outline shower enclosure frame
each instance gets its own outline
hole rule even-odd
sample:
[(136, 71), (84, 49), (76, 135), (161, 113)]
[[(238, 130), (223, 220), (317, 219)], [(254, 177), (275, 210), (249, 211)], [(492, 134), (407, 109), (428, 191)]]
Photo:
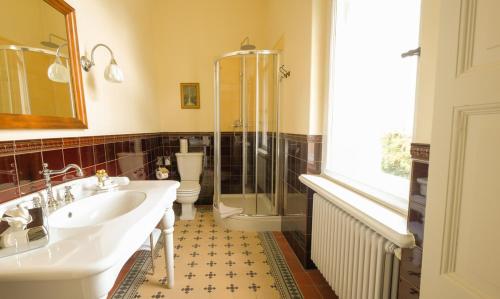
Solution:
[[(223, 59), (234, 57), (239, 57), (243, 58), (254, 55), (256, 59), (255, 85), (256, 119), (259, 111), (260, 90), (259, 81), (259, 58), (263, 56), (275, 56), (276, 62), (275, 78), (276, 90), (274, 105), (275, 127), (275, 144), (273, 149), (274, 153), (274, 169), (271, 189), (273, 193), (273, 210), (271, 214), (264, 215), (259, 213), (253, 214), (242, 213), (238, 216), (254, 217), (279, 216), (279, 178), (278, 174), (280, 169), (280, 102), (281, 95), (280, 86), (280, 74), (279, 70), (280, 60), (280, 51), (274, 50), (239, 50), (223, 54), (214, 61), (214, 87), (215, 117), (214, 148), (214, 195), (213, 206), (217, 209), (221, 198), (221, 163), (220, 159), (221, 149), (220, 100), (220, 64)], [(242, 90), (240, 98), (240, 122), (243, 127), (242, 132), (243, 136), (242, 147), (243, 151), (242, 158), (243, 163), (242, 190), (242, 200), (245, 200), (246, 176), (247, 148), (246, 144), (247, 136), (247, 131), (245, 127), (247, 123), (245, 108), (246, 108), (246, 84), (242, 84)], [(255, 157), (257, 157), (259, 144), (258, 139), (259, 125), (257, 120), (255, 127)], [(245, 82), (246, 61), (242, 59), (243, 70), (242, 71), (243, 77), (240, 82)], [(257, 205), (258, 188), (255, 186), (256, 200)], [(255, 185), (257, 184), (257, 170), (255, 175)], [(257, 168), (257, 161), (255, 161), (255, 167)]]

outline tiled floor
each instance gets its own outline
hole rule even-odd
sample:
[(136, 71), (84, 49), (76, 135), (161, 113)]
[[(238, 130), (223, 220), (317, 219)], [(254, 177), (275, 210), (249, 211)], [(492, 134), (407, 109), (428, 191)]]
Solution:
[[(153, 298), (159, 288), (165, 294), (165, 298), (188, 298), (188, 294), (196, 291), (200, 293), (191, 298), (259, 298), (267, 299), (279, 298), (279, 294), (273, 286), (274, 281), (269, 272), (269, 268), (265, 261), (265, 257), (259, 246), (259, 240), (256, 233), (229, 231), (222, 229), (214, 224), (211, 212), (207, 212), (203, 217), (191, 222), (177, 221), (174, 236), (174, 241), (177, 249), (184, 249), (176, 254), (176, 287), (171, 290), (167, 290), (162, 287), (163, 270), (158, 267), (155, 275), (147, 275), (147, 281), (139, 289), (140, 298)], [(275, 232), (274, 235), (290, 269), (305, 299), (337, 298), (318, 270), (305, 270), (302, 266), (281, 232)], [(115, 287), (122, 281), (134, 262), (134, 255), (121, 271)], [(257, 262), (250, 266), (245, 264), (249, 256), (249, 251), (252, 256), (251, 260)], [(217, 275), (217, 280), (205, 277), (207, 273), (213, 273)], [(239, 287), (239, 292), (230, 292), (231, 285)], [(207, 240), (195, 239), (199, 235), (205, 236)], [(215, 266), (209, 266), (211, 261), (218, 264)], [(229, 260), (236, 263), (233, 265), (228, 264)], [(198, 264), (190, 268), (189, 263)], [(235, 245), (227, 248), (228, 243)], [(256, 290), (252, 290), (251, 285), (255, 286)], [(207, 292), (207, 287), (214, 290)], [(237, 273), (234, 277), (231, 273)], [(251, 273), (259, 273), (255, 275)]]
[(175, 287), (171, 289), (165, 289), (166, 278), (162, 266), (163, 262), (162, 251), (158, 252), (159, 256), (155, 260), (156, 272), (152, 275), (146, 275), (146, 281), (138, 288), (137, 292), (141, 298), (155, 298), (162, 294), (167, 298), (214, 298), (221, 299), (225, 298), (254, 299), (279, 299), (280, 297), (258, 234), (251, 232), (234, 231), (221, 228), (215, 224), (211, 208), (199, 208), (195, 220), (191, 221), (176, 220), (174, 239), (175, 256)]

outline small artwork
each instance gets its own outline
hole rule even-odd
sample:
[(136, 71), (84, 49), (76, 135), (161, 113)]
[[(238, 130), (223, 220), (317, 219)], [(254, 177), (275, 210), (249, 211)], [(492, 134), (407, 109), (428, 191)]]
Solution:
[(200, 107), (200, 98), (199, 83), (182, 83), (180, 84), (181, 96), (181, 108), (184, 109), (199, 109)]

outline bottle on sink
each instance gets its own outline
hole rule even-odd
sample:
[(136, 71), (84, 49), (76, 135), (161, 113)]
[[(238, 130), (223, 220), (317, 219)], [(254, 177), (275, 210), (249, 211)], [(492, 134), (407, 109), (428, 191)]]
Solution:
[(0, 211), (0, 258), (38, 248), (48, 244), (49, 240), (49, 234), (47, 212), (45, 206), (38, 196), (30, 200), (20, 203), (15, 206), (7, 206), (4, 211)]

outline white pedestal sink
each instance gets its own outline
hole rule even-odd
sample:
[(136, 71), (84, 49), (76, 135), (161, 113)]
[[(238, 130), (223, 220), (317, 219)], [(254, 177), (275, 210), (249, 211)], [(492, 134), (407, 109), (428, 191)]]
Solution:
[[(166, 269), (168, 280), (168, 287), (173, 287), (174, 282), (173, 261), (173, 227), (175, 219), (172, 206), (179, 183), (174, 181), (132, 181), (129, 185), (120, 187), (118, 191), (95, 194), (94, 192), (54, 212), (49, 216), (50, 236), (49, 244), (45, 247), (0, 259), (0, 298), (19, 299), (29, 298), (46, 299), (86, 299), (105, 298), (112, 287), (120, 270), (128, 259), (140, 246), (160, 221), (164, 235), (165, 245)], [(92, 183), (93, 178), (79, 180), (82, 185)], [(78, 181), (72, 181), (72, 185), (78, 184)], [(63, 184), (55, 188), (63, 188)]]
[(75, 228), (96, 225), (100, 225), (107, 221), (110, 221), (127, 213), (133, 210), (143, 203), (146, 198), (146, 193), (138, 191), (115, 191), (94, 195), (61, 208), (50, 215), (49, 219), (51, 228)]

